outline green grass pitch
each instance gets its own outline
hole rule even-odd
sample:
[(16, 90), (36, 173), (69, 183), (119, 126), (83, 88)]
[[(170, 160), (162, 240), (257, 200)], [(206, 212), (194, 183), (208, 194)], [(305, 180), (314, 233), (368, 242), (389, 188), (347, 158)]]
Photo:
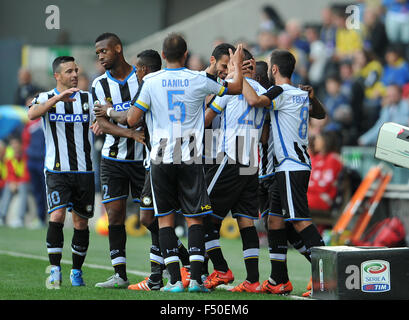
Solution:
[[(60, 290), (50, 290), (46, 288), (45, 281), (47, 277), (46, 270), (48, 263), (45, 241), (46, 235), (46, 229), (35, 230), (0, 227), (0, 300), (227, 300), (232, 301), (241, 300), (292, 300), (299, 299), (305, 290), (311, 274), (311, 267), (307, 260), (294, 249), (288, 250), (288, 261), (289, 275), (294, 288), (290, 296), (280, 296), (268, 294), (234, 293), (228, 291), (224, 288), (217, 289), (209, 294), (199, 293), (182, 293), (176, 294), (160, 292), (140, 292), (122, 289), (103, 289), (94, 287), (95, 283), (103, 281), (113, 274), (113, 270), (110, 264), (108, 238), (100, 235), (91, 230), (89, 249), (83, 269), (86, 287), (71, 287), (69, 276), (71, 265), (71, 251), (70, 246), (72, 235), (72, 229), (64, 228), (64, 245), (62, 269), (63, 275), (63, 282)], [(128, 276), (131, 283), (142, 281), (150, 272), (149, 256), (150, 234), (140, 237), (134, 237), (128, 236), (127, 245), (127, 264)], [(222, 238), (221, 245), (227, 261), (235, 276), (235, 280), (231, 285), (235, 285), (245, 280), (245, 270), (240, 239), (231, 240)], [(259, 264), (260, 274), (260, 282), (268, 278), (270, 267), (267, 247), (261, 247)], [(181, 238), (182, 242), (187, 246), (187, 238)], [(208, 270), (212, 272), (212, 265), (210, 261)]]

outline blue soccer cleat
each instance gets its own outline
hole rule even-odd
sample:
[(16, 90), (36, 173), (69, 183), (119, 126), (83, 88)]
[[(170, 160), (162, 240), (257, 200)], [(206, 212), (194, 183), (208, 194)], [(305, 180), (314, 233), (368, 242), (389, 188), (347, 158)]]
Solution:
[(82, 277), (82, 271), (78, 269), (72, 269), (70, 274), (70, 278), (72, 286), (85, 286), (85, 283)]

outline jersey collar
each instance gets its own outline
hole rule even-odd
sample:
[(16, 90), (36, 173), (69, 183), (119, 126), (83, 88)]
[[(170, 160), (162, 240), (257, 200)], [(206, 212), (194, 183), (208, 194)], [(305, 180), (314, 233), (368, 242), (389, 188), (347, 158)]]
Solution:
[(112, 80), (122, 85), (124, 85), (132, 75), (132, 74), (136, 72), (136, 70), (135, 66), (132, 66), (132, 70), (128, 75), (123, 81), (121, 81), (115, 78), (110, 74), (109, 70), (106, 71), (107, 76)]
[[(58, 95), (61, 93), (56, 89), (58, 88), (54, 88), (54, 92)], [(76, 95), (76, 92), (75, 92), (69, 97), (72, 98)]]

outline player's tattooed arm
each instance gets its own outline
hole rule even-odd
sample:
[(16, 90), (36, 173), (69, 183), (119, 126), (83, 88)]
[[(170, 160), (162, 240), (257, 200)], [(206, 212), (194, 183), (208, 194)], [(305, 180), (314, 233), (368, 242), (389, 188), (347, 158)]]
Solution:
[(75, 101), (75, 99), (70, 97), (75, 93), (79, 91), (79, 89), (77, 88), (71, 88), (64, 91), (57, 95), (55, 95), (43, 103), (37, 104), (35, 103), (30, 106), (29, 107), (28, 113), (28, 117), (30, 120), (34, 120), (41, 117), (59, 102), (61, 101), (66, 102), (71, 102)]
[(135, 106), (132, 106), (129, 110), (128, 108), (127, 119), (127, 124), (132, 127), (137, 126), (138, 122), (139, 124), (143, 118), (144, 112), (139, 108)]
[(97, 116), (97, 121), (99, 130), (106, 134), (110, 134), (114, 136), (118, 136), (133, 139), (139, 142), (140, 142), (139, 139), (143, 141), (144, 137), (143, 132), (141, 133), (136, 133), (134, 132), (139, 132), (141, 131), (137, 131), (133, 128), (124, 128), (117, 125), (111, 122), (105, 117), (101, 117)]
[(315, 95), (312, 86), (306, 85), (299, 85), (300, 89), (308, 92), (309, 96), (310, 105), (309, 116), (313, 118), (319, 119), (323, 119), (326, 117), (326, 113), (325, 108), (321, 102)]

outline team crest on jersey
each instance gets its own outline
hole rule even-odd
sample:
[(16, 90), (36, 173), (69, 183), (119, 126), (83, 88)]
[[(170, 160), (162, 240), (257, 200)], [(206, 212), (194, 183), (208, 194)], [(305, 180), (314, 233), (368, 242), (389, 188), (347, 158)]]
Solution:
[(113, 150), (110, 154), (112, 156), (116, 156), (116, 154)]
[(151, 197), (146, 196), (144, 197), (143, 197), (142, 201), (145, 206), (147, 206), (152, 204), (152, 200)]
[(91, 212), (93, 208), (93, 206), (91, 205), (87, 205), (86, 210), (87, 212)]
[(82, 107), (84, 111), (88, 111), (89, 109), (89, 105), (86, 101), (85, 103), (83, 103)]

